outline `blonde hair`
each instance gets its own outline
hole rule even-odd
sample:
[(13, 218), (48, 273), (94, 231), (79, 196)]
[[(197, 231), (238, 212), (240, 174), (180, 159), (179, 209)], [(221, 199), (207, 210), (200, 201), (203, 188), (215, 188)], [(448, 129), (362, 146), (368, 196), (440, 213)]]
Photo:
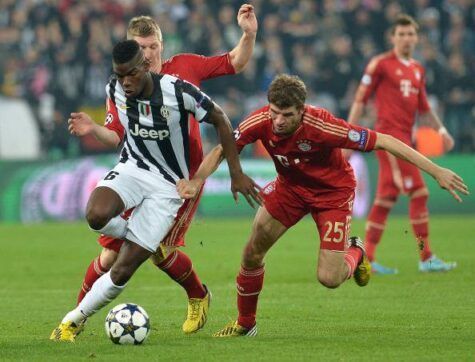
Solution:
[(270, 85), (268, 91), (268, 101), (273, 104), (282, 109), (294, 106), (298, 109), (302, 109), (304, 107), (307, 94), (306, 86), (302, 80), (297, 76), (293, 76), (285, 74), (277, 75)]
[(148, 16), (138, 16), (131, 19), (128, 26), (127, 31), (127, 39), (131, 39), (135, 36), (146, 37), (154, 35), (161, 43), (162, 39), (162, 33), (160, 28), (157, 23), (152, 17)]

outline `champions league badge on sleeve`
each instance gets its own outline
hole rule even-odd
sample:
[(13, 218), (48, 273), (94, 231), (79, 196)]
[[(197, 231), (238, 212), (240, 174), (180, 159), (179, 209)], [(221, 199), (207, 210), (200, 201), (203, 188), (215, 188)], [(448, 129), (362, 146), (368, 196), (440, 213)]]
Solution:
[(353, 129), (351, 129), (348, 133), (348, 137), (351, 141), (356, 142), (360, 141), (361, 137), (361, 133)]

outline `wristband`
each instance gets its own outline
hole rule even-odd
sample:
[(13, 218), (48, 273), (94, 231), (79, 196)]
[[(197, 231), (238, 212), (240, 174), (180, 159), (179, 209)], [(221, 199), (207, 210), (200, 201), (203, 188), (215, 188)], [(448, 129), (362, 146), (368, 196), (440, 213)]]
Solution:
[(447, 129), (443, 126), (438, 129), (438, 133), (441, 135), (448, 134), (448, 133)]

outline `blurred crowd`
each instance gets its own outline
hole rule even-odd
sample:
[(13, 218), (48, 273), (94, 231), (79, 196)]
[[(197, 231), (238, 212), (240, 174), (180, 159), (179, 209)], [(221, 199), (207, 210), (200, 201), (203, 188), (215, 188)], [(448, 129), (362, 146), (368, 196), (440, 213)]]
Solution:
[[(371, 56), (390, 48), (388, 30), (393, 19), (402, 11), (413, 15), (420, 24), (420, 41), (415, 57), (426, 67), (428, 92), (433, 105), (456, 140), (456, 150), (460, 152), (475, 152), (475, 0), (424, 0), (402, 1), (364, 0), (253, 0), (260, 27), (254, 57), (244, 72), (238, 75), (205, 82), (203, 88), (221, 104), (235, 125), (252, 109), (265, 103), (265, 90), (275, 74), (283, 72), (298, 74), (309, 87), (309, 102), (325, 107), (342, 117), (346, 117), (356, 88), (365, 66)], [(79, 109), (102, 109), (105, 95), (104, 88), (111, 71), (111, 50), (114, 44), (125, 37), (128, 20), (135, 15), (150, 14), (158, 21), (164, 36), (164, 59), (179, 52), (192, 52), (205, 55), (219, 54), (231, 50), (238, 42), (242, 34), (236, 20), (237, 11), (242, 2), (231, 0), (103, 0), (1, 0), (0, 8), (0, 95), (26, 99), (33, 109), (43, 140), (43, 148), (69, 154), (88, 151), (87, 145), (79, 147), (67, 131), (66, 120), (70, 112)]]

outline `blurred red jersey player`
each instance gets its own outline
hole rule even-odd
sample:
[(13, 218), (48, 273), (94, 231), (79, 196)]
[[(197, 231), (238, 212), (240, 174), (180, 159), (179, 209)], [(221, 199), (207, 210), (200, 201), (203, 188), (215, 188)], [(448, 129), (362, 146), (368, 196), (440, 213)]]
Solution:
[[(234, 74), (243, 70), (252, 55), (257, 31), (257, 20), (252, 5), (244, 4), (239, 9), (237, 19), (243, 34), (237, 46), (227, 54), (209, 57), (193, 54), (182, 54), (176, 55), (166, 61), (162, 61), (163, 42), (161, 30), (156, 22), (148, 16), (140, 16), (132, 19), (129, 23), (127, 37), (136, 40), (140, 45), (146, 58), (150, 63), (152, 72), (170, 74), (198, 86), (204, 80), (225, 75)], [(190, 258), (177, 247), (184, 246), (184, 236), (196, 211), (202, 191), (203, 185), (198, 185), (199, 192), (196, 198), (187, 200), (179, 210), (174, 224), (161, 244), (159, 251), (152, 259), (157, 266), (185, 289), (188, 297), (188, 316), (183, 325), (184, 333), (190, 333), (202, 328), (206, 321), (210, 295), (194, 270)], [(69, 121), (71, 133), (79, 136), (92, 134), (103, 143), (116, 148), (123, 140), (124, 130), (112, 107), (108, 107), (105, 127), (95, 124), (86, 113), (72, 113)], [(103, 247), (101, 254), (90, 263), (77, 299), (79, 303), (97, 279), (111, 268), (124, 241), (103, 235), (98, 240)], [(188, 148), (188, 157), (190, 164), (190, 178), (195, 173), (203, 158), (201, 138), (198, 123), (191, 121), (189, 125), (190, 142)], [(128, 217), (133, 210), (128, 210), (122, 217)]]
[[(425, 84), (425, 71), (421, 64), (413, 59), (412, 55), (418, 39), (418, 25), (409, 15), (400, 15), (393, 25), (391, 38), (393, 50), (374, 57), (368, 64), (352, 106), (348, 120), (350, 124), (356, 124), (363, 112), (364, 106), (372, 95), (375, 94), (375, 106), (377, 110), (377, 119), (374, 127), (376, 131), (393, 136), (412, 147), (412, 132), (417, 115), (427, 118), (432, 127), (439, 131), (443, 139), (445, 149), (450, 150), (455, 143), (437, 116), (432, 110), (427, 100)], [(419, 271), (426, 272), (446, 271), (455, 268), (456, 263), (443, 261), (432, 254), (429, 241), (429, 214), (427, 203), (429, 194), (419, 169), (406, 161), (400, 160), (382, 150), (377, 152), (379, 167), (378, 183), (374, 202), (368, 217), (366, 228), (365, 245), (374, 272), (382, 274), (396, 274), (398, 269), (385, 267), (375, 261), (375, 251), (384, 231), (388, 214), (401, 193), (409, 196), (409, 217), (420, 251)]]

